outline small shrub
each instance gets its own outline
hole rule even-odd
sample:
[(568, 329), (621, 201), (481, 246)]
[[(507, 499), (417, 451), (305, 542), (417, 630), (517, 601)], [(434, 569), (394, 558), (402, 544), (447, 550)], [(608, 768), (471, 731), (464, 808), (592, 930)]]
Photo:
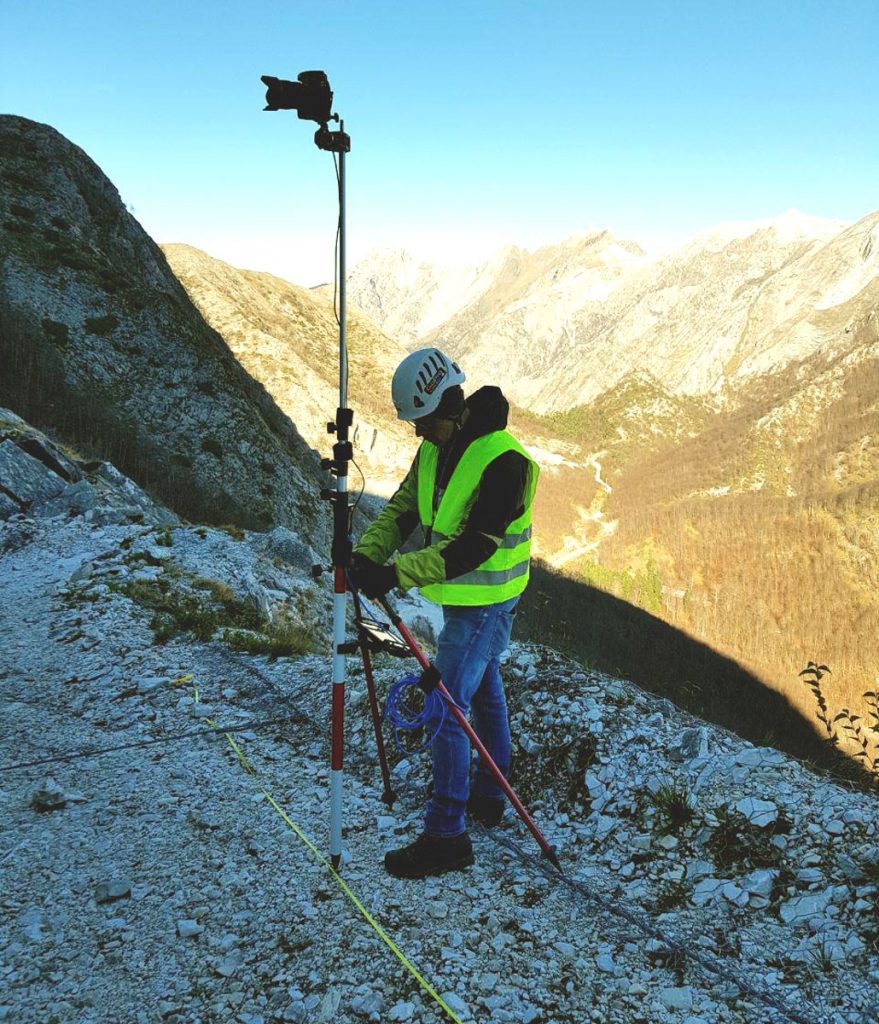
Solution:
[(695, 809), (691, 797), (686, 790), (674, 783), (664, 784), (655, 794), (650, 794), (650, 800), (657, 809), (660, 819), (664, 824), (665, 831), (670, 832), (678, 831), (695, 817)]
[(163, 605), (154, 615), (151, 623), (157, 642), (163, 642), (178, 633), (191, 632), (199, 641), (206, 641), (211, 639), (219, 625), (219, 616), (216, 610), (207, 607), (192, 595), (181, 593), (169, 593)]
[(781, 814), (769, 827), (760, 827), (753, 824), (740, 813), (722, 808), (714, 812), (719, 824), (712, 830), (706, 846), (719, 868), (751, 866), (755, 867), (780, 867), (783, 860), (783, 853), (772, 841), (773, 836), (789, 833), (792, 823)]
[(871, 733), (879, 737), (879, 692), (867, 691), (862, 695), (867, 711), (867, 719), (851, 711), (849, 707), (843, 707), (831, 720), (829, 707), (822, 688), (824, 677), (832, 674), (828, 666), (809, 661), (806, 668), (800, 672), (799, 676), (811, 691), (817, 706), (816, 717), (823, 727), (826, 734), (825, 739), (828, 744), (842, 752), (842, 739), (850, 747), (856, 747), (853, 757), (859, 760), (875, 785), (879, 787), (879, 738), (875, 739), (867, 734)]
[(546, 796), (547, 779), (551, 780), (549, 787), (555, 789), (561, 810), (570, 810), (579, 805), (585, 808), (591, 801), (584, 782), (584, 773), (595, 761), (597, 754), (597, 740), (590, 732), (573, 736), (568, 742), (548, 744), (537, 756), (538, 763), (524, 753), (520, 753), (513, 759), (511, 778), (514, 789), (527, 804)]
[(217, 439), (210, 437), (206, 437), (201, 442), (200, 446), (202, 450), (211, 454), (219, 459), (223, 459), (223, 452), (222, 447)]
[(218, 527), (217, 528), (221, 530), (237, 541), (242, 541), (246, 539), (246, 533), (242, 528), (234, 524), (225, 524)]
[(42, 325), (45, 334), (48, 340), (55, 345), (61, 348), (65, 347), (69, 341), (69, 329), (67, 325), (61, 322), (55, 321), (49, 318), (43, 318)]
[(229, 629), (223, 631), (222, 639), (236, 650), (253, 655), (264, 655), (274, 660), (280, 657), (286, 657), (308, 653), (312, 648), (312, 639), (308, 630), (301, 626), (287, 623), (268, 632), (261, 632), (249, 630)]
[(154, 581), (134, 580), (119, 584), (115, 588), (143, 607), (154, 612), (150, 622), (156, 643), (163, 643), (181, 633), (192, 633), (197, 640), (204, 641), (210, 640), (219, 628), (226, 627), (259, 630), (265, 625), (255, 609), (236, 598), (232, 591), (217, 581), (197, 580), (196, 585), (210, 594), (210, 598), (202, 598), (164, 580)]
[(654, 909), (657, 914), (664, 913), (685, 905), (688, 901), (694, 889), (686, 877), (686, 871), (680, 879), (666, 879), (661, 882), (653, 901)]
[(262, 629), (263, 621), (257, 610), (251, 605), (239, 599), (231, 589), (220, 581), (206, 578), (196, 578), (193, 583), (194, 587), (209, 592), (213, 603), (222, 617), (222, 624), (247, 629)]
[(816, 716), (823, 726), (827, 735), (827, 740), (835, 745), (838, 741), (834, 733), (828, 714), (828, 706), (822, 691), (821, 682), (825, 674), (830, 674), (830, 669), (825, 665), (820, 665), (809, 660), (807, 668), (799, 673), (800, 678), (807, 677), (802, 680), (811, 690), (818, 706), (818, 711)]
[(807, 959), (807, 964), (812, 973), (827, 975), (833, 974), (839, 965), (837, 960), (834, 955), (834, 950), (833, 945), (826, 940), (822, 940), (819, 946), (810, 952)]
[(104, 316), (95, 318), (87, 318), (84, 325), (87, 333), (102, 336), (107, 335), (119, 325), (118, 319), (110, 313)]
[(684, 986), (687, 964), (687, 954), (678, 946), (664, 946), (649, 953), (650, 960), (672, 972), (679, 986)]

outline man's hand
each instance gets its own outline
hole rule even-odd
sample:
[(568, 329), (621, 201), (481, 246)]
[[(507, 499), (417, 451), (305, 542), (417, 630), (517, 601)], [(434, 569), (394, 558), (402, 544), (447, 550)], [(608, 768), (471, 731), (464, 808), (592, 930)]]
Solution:
[(361, 554), (356, 553), (352, 556), (351, 569), (351, 576), (355, 588), (363, 593), (367, 598), (375, 600), (381, 598), (389, 591), (400, 585), (394, 565), (381, 565)]

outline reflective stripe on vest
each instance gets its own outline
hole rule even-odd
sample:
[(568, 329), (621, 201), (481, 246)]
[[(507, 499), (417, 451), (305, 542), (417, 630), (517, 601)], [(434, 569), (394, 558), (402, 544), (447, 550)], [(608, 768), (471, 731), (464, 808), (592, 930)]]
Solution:
[(434, 515), (433, 505), (439, 449), (429, 442), (424, 442), (419, 454), (417, 472), (418, 511), (426, 543), (434, 544), (449, 540), (459, 533), (476, 499), (478, 487), (485, 469), (499, 455), (513, 449), (529, 462), (523, 513), (509, 525), (497, 551), (477, 568), (449, 582), (421, 587), (422, 594), (435, 603), (446, 605), (487, 605), (501, 603), (523, 592), (528, 582), (532, 531), (531, 510), (539, 472), (537, 463), (508, 431), (497, 431), (475, 440), (468, 446), (454, 470)]

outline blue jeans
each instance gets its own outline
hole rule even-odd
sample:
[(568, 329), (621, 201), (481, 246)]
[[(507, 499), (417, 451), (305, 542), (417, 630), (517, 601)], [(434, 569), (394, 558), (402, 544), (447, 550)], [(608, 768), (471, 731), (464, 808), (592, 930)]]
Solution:
[[(466, 712), (472, 711), (472, 723), (477, 734), (503, 775), (507, 776), (510, 763), (510, 733), (499, 658), (508, 646), (519, 596), (499, 604), (471, 607), (443, 606), (444, 625), (439, 637), (435, 662), (444, 684), (458, 705)], [(446, 718), (432, 745), (433, 767), (433, 793), (426, 810), (424, 828), (429, 835), (452, 838), (466, 831), (464, 817), (469, 789), (470, 761), (470, 740), (448, 708)], [(503, 793), (490, 771), (478, 757), (472, 792), (485, 797), (501, 798)]]

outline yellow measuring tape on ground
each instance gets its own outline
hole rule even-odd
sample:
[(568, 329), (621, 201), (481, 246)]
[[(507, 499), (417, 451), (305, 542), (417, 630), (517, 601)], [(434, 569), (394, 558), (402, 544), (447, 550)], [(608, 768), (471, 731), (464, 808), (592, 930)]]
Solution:
[[(257, 780), (260, 791), (280, 817), (308, 848), (320, 864), (326, 867), (338, 885), (368, 923), (419, 984), (436, 1002), (456, 1024), (464, 1024), (461, 1020), (428, 982), (422, 976), (364, 906), (328, 860), (291, 818), (262, 784), (254, 769), (250, 765), (240, 747), (229, 733), (224, 733), (225, 738), (235, 753), (243, 769)], [(193, 675), (189, 674), (173, 680), (172, 686), (193, 682)], [(193, 683), (195, 702), (199, 704), (199, 693), (197, 685)], [(212, 719), (206, 717), (205, 722), (216, 729), (220, 729)]]

